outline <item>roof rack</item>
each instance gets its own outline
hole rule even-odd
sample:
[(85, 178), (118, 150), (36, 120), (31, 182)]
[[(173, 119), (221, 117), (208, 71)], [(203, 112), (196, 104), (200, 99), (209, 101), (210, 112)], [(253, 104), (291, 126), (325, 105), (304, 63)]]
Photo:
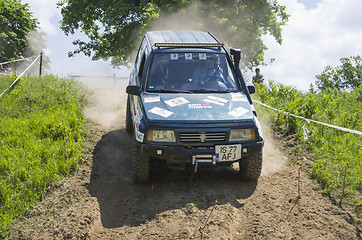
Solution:
[(154, 46), (157, 47), (220, 47), (218, 48), (223, 47), (223, 43), (155, 43)]

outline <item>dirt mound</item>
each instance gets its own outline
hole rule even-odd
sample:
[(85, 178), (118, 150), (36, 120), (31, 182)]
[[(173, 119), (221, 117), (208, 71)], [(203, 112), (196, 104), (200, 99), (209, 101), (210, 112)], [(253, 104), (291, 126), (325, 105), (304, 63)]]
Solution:
[(50, 192), (39, 205), (35, 206), (23, 220), (15, 228), (12, 238), (47, 239), (361, 239), (360, 231), (353, 223), (352, 215), (345, 210), (334, 205), (318, 191), (313, 189), (315, 182), (309, 178), (307, 171), (289, 162), (287, 156), (277, 148), (278, 143), (273, 141), (266, 125), (264, 129), (264, 135), (268, 139), (264, 151), (264, 162), (262, 175), (258, 182), (241, 181), (236, 167), (222, 168), (216, 171), (192, 172), (181, 172), (155, 168), (148, 184), (138, 185), (132, 184), (130, 179), (131, 139), (124, 130), (125, 97), (124, 88), (98, 90), (99, 99), (95, 98), (92, 105), (87, 108), (87, 114), (98, 126), (94, 131), (94, 141), (88, 158), (75, 174), (62, 182)]

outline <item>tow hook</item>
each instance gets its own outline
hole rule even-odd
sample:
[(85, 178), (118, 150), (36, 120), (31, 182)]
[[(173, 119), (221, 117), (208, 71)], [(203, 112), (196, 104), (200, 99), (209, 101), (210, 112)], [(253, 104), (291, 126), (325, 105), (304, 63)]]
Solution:
[(196, 155), (192, 156), (192, 163), (195, 167), (194, 173), (195, 172), (196, 174), (198, 167), (198, 163), (213, 163), (211, 164), (216, 165), (216, 156), (214, 155)]

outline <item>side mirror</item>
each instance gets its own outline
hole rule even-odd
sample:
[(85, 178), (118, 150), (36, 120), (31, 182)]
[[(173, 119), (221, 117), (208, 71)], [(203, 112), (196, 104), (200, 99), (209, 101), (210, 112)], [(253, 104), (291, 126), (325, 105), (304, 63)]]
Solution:
[(252, 85), (248, 85), (250, 86), (247, 86), (249, 93), (251, 94), (255, 93), (255, 87)]
[(238, 49), (231, 48), (230, 50), (230, 54), (232, 55), (234, 60), (235, 66), (239, 66), (240, 61), (241, 57), (241, 51), (242, 50)]
[(126, 91), (128, 94), (133, 95), (140, 96), (141, 91), (139, 87), (135, 85), (129, 85), (128, 87), (127, 85)]

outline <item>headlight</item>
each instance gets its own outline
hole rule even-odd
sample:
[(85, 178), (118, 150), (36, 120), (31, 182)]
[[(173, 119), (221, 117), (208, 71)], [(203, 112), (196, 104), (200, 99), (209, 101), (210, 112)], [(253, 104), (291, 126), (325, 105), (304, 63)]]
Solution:
[(168, 130), (149, 130), (148, 133), (147, 137), (148, 141), (159, 142), (176, 142), (174, 131)]
[(230, 132), (229, 142), (230, 141), (237, 141), (254, 140), (255, 138), (255, 130), (252, 128), (248, 129), (232, 129)]

